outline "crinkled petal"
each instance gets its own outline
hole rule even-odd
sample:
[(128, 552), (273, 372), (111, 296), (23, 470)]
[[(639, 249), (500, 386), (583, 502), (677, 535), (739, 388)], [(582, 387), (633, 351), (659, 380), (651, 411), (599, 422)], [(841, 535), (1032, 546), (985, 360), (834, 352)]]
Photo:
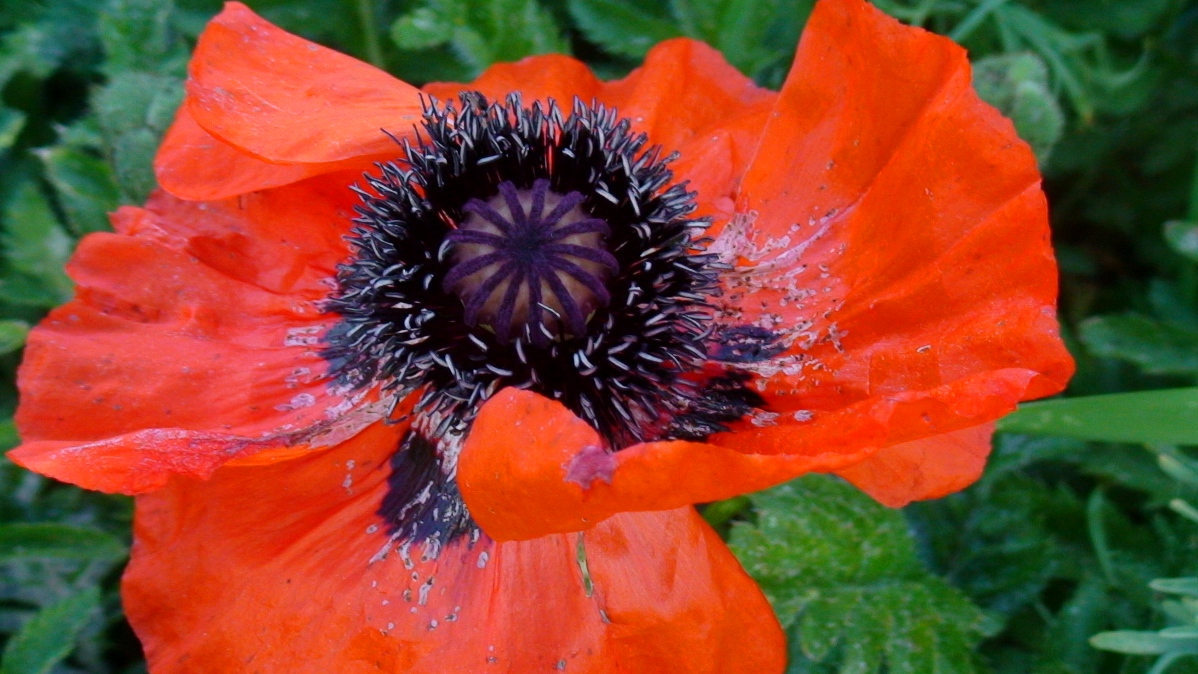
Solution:
[[(1074, 366), (1059, 337), (1055, 313), (1057, 274), (1050, 243), (1046, 205), (1034, 157), (1005, 118), (974, 94), (966, 52), (947, 39), (899, 23), (859, 0), (825, 0), (816, 7), (804, 34), (792, 73), (784, 86), (740, 191), (737, 216), (719, 235), (712, 248), (737, 268), (726, 276), (720, 330), (713, 351), (733, 369), (748, 373), (768, 403), (768, 414), (737, 426), (740, 439), (714, 438), (714, 442), (787, 451), (786, 445), (831, 433), (850, 410), (886, 421), (885, 433), (873, 441), (880, 448), (978, 425), (1010, 411), (1018, 401), (1062, 390)], [(856, 439), (826, 446), (829, 451), (856, 452)], [(736, 339), (756, 341), (753, 349), (726, 349)]]
[(325, 163), (395, 151), (395, 145), (381, 130), (388, 129), (398, 134), (406, 133), (422, 118), (419, 91), (372, 66), (286, 32), (262, 19), (241, 3), (230, 1), (201, 34), (190, 63), (186, 105), (198, 124), (213, 135), (243, 151), (266, 160), (287, 163)]
[(309, 177), (345, 168), (364, 168), (372, 161), (372, 157), (329, 163), (272, 163), (253, 156), (213, 136), (196, 123), (187, 106), (181, 106), (174, 122), (166, 134), (155, 158), (156, 177), (161, 187), (179, 198), (196, 201), (213, 201), (297, 182)]
[(749, 374), (749, 387), (765, 397), (766, 406), (705, 443), (656, 442), (608, 453), (598, 434), (558, 404), (526, 392), (503, 391), (484, 406), (463, 449), (458, 470), (464, 498), (486, 531), (498, 538), (524, 539), (548, 532), (584, 529), (618, 512), (665, 509), (754, 491), (810, 471), (840, 472), (885, 503), (895, 505), (960, 489), (978, 476), (991, 423), (1020, 401), (1061, 390), (1073, 365), (1058, 336), (1055, 314), (1056, 280), (1045, 207), (1034, 158), (1007, 121), (973, 94), (965, 52), (948, 40), (900, 24), (859, 0), (823, 0), (809, 21), (792, 74), (777, 99), (738, 195), (738, 215), (721, 231), (710, 248), (736, 267), (726, 275), (722, 311), (709, 353), (723, 369)]
[(897, 445), (880, 450), (861, 461), (836, 472), (886, 506), (898, 508), (915, 501), (937, 498), (956, 492), (970, 485), (980, 477), (990, 450), (994, 424), (989, 423)]
[(529, 57), (514, 63), (498, 63), (491, 66), (475, 80), (469, 83), (446, 83), (436, 82), (425, 85), (422, 90), (445, 102), (453, 102), (458, 105), (456, 98), (461, 92), (476, 91), (491, 101), (503, 101), (509, 93), (520, 92), (525, 105), (530, 105), (535, 101), (545, 102), (550, 99), (556, 100), (566, 114), (571, 111), (575, 96), (587, 103), (601, 91), (603, 85), (583, 62), (564, 55), (549, 54)]
[(778, 674), (784, 669), (784, 638), (767, 602), (713, 531), (690, 509), (618, 516), (584, 534), (555, 535), (524, 542), (499, 543), (479, 534), (432, 546), (393, 539), (379, 514), (391, 473), (387, 465), (404, 428), (378, 424), (336, 448), (272, 466), (221, 468), (206, 483), (177, 477), (163, 490), (138, 498), (134, 551), (122, 587), (127, 615), (145, 646), (151, 670), (159, 673), (244, 671), (248, 663), (259, 671), (434, 674), (449, 672), (545, 672), (703, 674)]
[(650, 145), (661, 145), (666, 154), (677, 152), (679, 157), (669, 165), (678, 180), (687, 180), (689, 189), (697, 193), (698, 215), (715, 217), (722, 221), (731, 215), (737, 189), (778, 94), (759, 87), (729, 64), (718, 51), (697, 40), (678, 38), (658, 44), (647, 54), (644, 64), (624, 79), (605, 84), (599, 97), (602, 102), (617, 109), (620, 115), (631, 120), (635, 130), (648, 133)]
[(421, 119), (420, 91), (365, 63), (290, 34), (265, 21), (239, 2), (229, 2), (202, 33), (190, 64), (186, 98), (160, 148), (154, 164), (160, 185), (182, 199), (216, 200), (291, 183), (317, 175), (347, 169), (364, 170), (374, 162), (395, 157), (401, 150), (383, 129), (395, 136), (409, 135)]
[(526, 540), (550, 533), (585, 530), (620, 512), (669, 510), (693, 503), (713, 501), (761, 489), (808, 472), (835, 470), (863, 457), (820, 451), (816, 447), (805, 453), (762, 454), (702, 443), (679, 441), (641, 443), (611, 454), (593, 428), (557, 402), (529, 391), (505, 389), (488, 401), (477, 416), (459, 458), (458, 479), (462, 495), (474, 518), (490, 536), (500, 540)]
[(77, 286), (76, 299), (55, 310), (31, 333), (18, 380), (22, 398), (16, 419), (24, 444), (9, 456), (26, 467), (89, 488), (132, 493), (157, 488), (177, 471), (203, 477), (228, 460), (283, 446), (317, 446), (338, 440), (379, 414), (365, 405), (364, 394), (346, 394), (327, 378), (327, 363), (319, 354), (321, 336), (334, 320), (317, 306), (328, 292), (327, 281), (348, 250), (341, 237), (348, 229), (352, 196), (341, 178), (329, 177), (222, 202), (188, 203), (160, 193), (143, 209), (125, 206), (113, 218), (118, 234), (95, 234), (84, 239), (67, 267)]
[(671, 149), (684, 148), (698, 136), (719, 127), (749, 110), (756, 110), (775, 101), (777, 94), (760, 87), (729, 64), (719, 52), (702, 42), (685, 38), (677, 38), (660, 43), (650, 50), (641, 66), (624, 78), (604, 85), (599, 98), (602, 102), (617, 109), (622, 117), (628, 117), (637, 129), (648, 134), (652, 143)]
[[(779, 426), (769, 443), (745, 444), (739, 434), (722, 434), (708, 443), (669, 441), (642, 443), (611, 453), (595, 430), (560, 403), (526, 390), (504, 389), (486, 403), (477, 416), (458, 459), (458, 480), (463, 497), (475, 520), (490, 536), (499, 540), (526, 540), (551, 533), (587, 530), (617, 513), (667, 510), (694, 503), (709, 502), (763, 489), (810, 472), (837, 472), (885, 504), (897, 507), (915, 500), (938, 497), (966, 487), (981, 474), (994, 425), (989, 423), (911, 442), (881, 448), (889, 418), (910, 405), (924, 405), (923, 399), (914, 394), (893, 400), (885, 410), (863, 410), (843, 416), (841, 428), (851, 441), (828, 430), (818, 437), (796, 431), (797, 426)], [(1006, 394), (1000, 387), (993, 394), (1001, 399)]]

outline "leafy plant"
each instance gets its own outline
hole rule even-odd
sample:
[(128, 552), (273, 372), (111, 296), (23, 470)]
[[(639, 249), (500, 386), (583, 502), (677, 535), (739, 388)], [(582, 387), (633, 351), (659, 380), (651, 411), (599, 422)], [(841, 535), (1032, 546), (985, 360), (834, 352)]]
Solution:
[(856, 489), (836, 479), (823, 476), (808, 476), (750, 497), (756, 516), (756, 523), (740, 522), (733, 526), (729, 542), (749, 573), (761, 584), (791, 636), (791, 671), (894, 672), (976, 672), (971, 649), (985, 633), (986, 621), (981, 611), (957, 590), (927, 570), (916, 555), (916, 546), (902, 514), (881, 506)]
[[(811, 476), (768, 492), (706, 507), (705, 512), (767, 590), (793, 639), (792, 672), (930, 671), (1059, 674), (1198, 671), (1198, 658), (1183, 658), (1194, 646), (1198, 539), (1194, 458), (1186, 447), (1198, 443), (1198, 124), (1198, 5), (1177, 0), (875, 0), (878, 6), (903, 21), (952, 37), (970, 50), (978, 94), (1008, 116), (1036, 152), (1045, 173), (1062, 281), (1062, 326), (1080, 367), (1066, 398), (1028, 405), (1004, 421), (987, 473), (975, 487), (948, 498), (888, 512), (833, 478)], [(0, 448), (15, 445), (16, 368), (28, 328), (74, 291), (63, 265), (80, 237), (108, 229), (107, 213), (122, 204), (140, 204), (155, 187), (151, 158), (180, 101), (188, 51), (220, 0), (31, 0), (0, 5)], [(552, 51), (577, 54), (605, 78), (626, 74), (656, 42), (681, 35), (706, 41), (763, 86), (781, 86), (813, 0), (674, 0), (657, 4), (621, 0), (249, 0), (253, 8), (284, 27), (361, 58), (414, 83), (472, 78), (492, 63)], [(0, 461), (0, 672), (131, 672), (142, 666), (136, 641), (121, 619), (116, 578), (126, 550), (131, 515), (129, 501), (55, 484)]]
[[(1149, 674), (1162, 674), (1178, 660), (1188, 655), (1198, 655), (1198, 575), (1179, 578), (1156, 578), (1149, 584), (1153, 590), (1173, 597), (1162, 601), (1161, 608), (1170, 625), (1157, 631), (1135, 630), (1106, 631), (1095, 635), (1089, 641), (1095, 648), (1134, 655), (1149, 655), (1158, 656)], [(1191, 487), (1198, 487), (1198, 462), (1184, 455), (1174, 447), (1165, 446), (1157, 448), (1160, 468), (1178, 482)], [(1184, 499), (1175, 499), (1170, 502), (1171, 509), (1198, 525), (1198, 511)]]

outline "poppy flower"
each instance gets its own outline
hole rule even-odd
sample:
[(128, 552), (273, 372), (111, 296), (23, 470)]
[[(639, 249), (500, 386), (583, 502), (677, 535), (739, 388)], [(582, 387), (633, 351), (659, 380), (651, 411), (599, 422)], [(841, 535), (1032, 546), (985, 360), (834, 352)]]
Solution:
[(161, 187), (143, 208), (123, 207), (113, 215), (114, 231), (84, 238), (69, 265), (77, 295), (32, 332), (19, 378), (22, 445), (8, 456), (25, 467), (83, 487), (137, 495), (134, 548), (123, 582), (124, 604), (154, 672), (781, 672), (785, 638), (765, 598), (692, 505), (755, 490), (812, 471), (837, 473), (890, 506), (942, 495), (970, 484), (982, 469), (994, 421), (1022, 400), (1061, 391), (1072, 369), (1055, 323), (1056, 272), (1036, 161), (1007, 121), (973, 94), (966, 54), (950, 41), (892, 20), (860, 0), (821, 0), (811, 16), (790, 75), (779, 93), (757, 87), (699, 41), (662, 42), (627, 78), (605, 83), (574, 59), (552, 54), (494, 66), (472, 83), (411, 87), (367, 65), (284, 32), (231, 2), (202, 33), (190, 66), (186, 97), (155, 161)]

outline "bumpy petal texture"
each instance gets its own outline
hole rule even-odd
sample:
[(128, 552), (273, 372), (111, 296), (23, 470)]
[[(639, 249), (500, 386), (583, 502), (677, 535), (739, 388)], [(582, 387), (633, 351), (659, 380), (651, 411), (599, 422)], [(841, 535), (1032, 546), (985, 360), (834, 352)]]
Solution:
[[(1022, 401), (1062, 390), (1074, 366), (1060, 339), (1055, 316), (1057, 274), (1049, 238), (1047, 210), (1034, 157), (1007, 120), (973, 93), (966, 53), (949, 40), (900, 24), (860, 0), (823, 0), (810, 17), (790, 76), (769, 110), (741, 180), (722, 183), (735, 200), (735, 216), (715, 222), (712, 249), (729, 264), (711, 353), (714, 371), (741, 373), (764, 398), (765, 408), (704, 443), (664, 442), (642, 444), (609, 454), (569, 411), (529, 393), (502, 393), (487, 403), (462, 454), (459, 473), (464, 497), (488, 533), (500, 539), (523, 539), (589, 527), (616, 512), (672, 508), (760, 489), (809, 471), (838, 472), (890, 506), (945, 495), (977, 479), (988, 453), (992, 422)], [(504, 435), (496, 423), (504, 413), (526, 425)], [(700, 175), (711, 165), (702, 163), (687, 170)], [(520, 466), (504, 453), (519, 450)], [(560, 443), (542, 439), (560, 431)]]
[(318, 309), (337, 264), (348, 254), (345, 242), (353, 201), (349, 175), (339, 174), (217, 202), (189, 203), (160, 192), (143, 208), (124, 207), (112, 217), (116, 232), (85, 237), (67, 268), (77, 286), (75, 299), (54, 311), (31, 333), (18, 379), (22, 400), (16, 419), (24, 444), (8, 455), (17, 463), (47, 475), (93, 489), (137, 494), (163, 486), (172, 473), (205, 476), (227, 461), (282, 450), (334, 444), (379, 416), (363, 393), (340, 392), (327, 377), (319, 340), (333, 318)]
[(404, 672), (408, 674), (548, 672), (702, 674), (775, 674), (783, 671), (783, 635), (765, 599), (712, 530), (690, 509), (617, 516), (584, 534), (555, 535), (526, 542), (497, 543), (483, 535), (466, 536), (436, 550), (392, 538), (379, 514), (392, 474), (389, 465), (404, 428), (377, 424), (337, 447), (283, 463), (259, 466), (225, 466), (205, 481), (176, 476), (164, 489), (138, 499), (135, 547), (123, 585), (127, 614), (146, 647), (152, 672)]
[(210, 22), (200, 38), (190, 64), (186, 99), (157, 156), (156, 167), (161, 186), (184, 199), (209, 200), (285, 184), (338, 169), (368, 167), (372, 160), (394, 157), (397, 147), (381, 130), (388, 129), (398, 136), (408, 134), (421, 118), (421, 103), (418, 90), (369, 65), (283, 31), (259, 17), (241, 3), (231, 2)]

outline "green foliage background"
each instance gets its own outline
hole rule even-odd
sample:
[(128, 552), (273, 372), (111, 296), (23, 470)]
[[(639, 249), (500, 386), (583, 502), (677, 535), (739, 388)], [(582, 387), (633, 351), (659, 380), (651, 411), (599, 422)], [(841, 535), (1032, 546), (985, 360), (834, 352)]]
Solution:
[[(1036, 151), (1046, 177), (1062, 274), (1061, 320), (1080, 369), (1065, 399), (1029, 405), (1005, 421), (989, 469), (980, 483), (961, 494), (897, 511), (886, 510), (835, 479), (815, 476), (704, 509), (769, 595), (791, 637), (791, 672), (1063, 674), (1198, 671), (1198, 468), (1190, 446), (1198, 446), (1198, 114), (1198, 3), (1175, 0), (876, 0), (876, 5), (904, 21), (947, 35), (969, 47), (979, 93), (1010, 116)], [(220, 3), (206, 0), (0, 0), (0, 418), (10, 418), (17, 401), (14, 378), (27, 328), (73, 292), (62, 267), (79, 237), (109, 228), (105, 214), (122, 203), (140, 203), (154, 187), (151, 157), (180, 100), (188, 48)], [(385, 68), (410, 82), (469, 79), (491, 63), (551, 51), (574, 53), (607, 78), (623, 75), (658, 41), (681, 34), (705, 40), (764, 86), (780, 86), (811, 4), (810, 0), (290, 0), (248, 2), (275, 23)], [(0, 674), (144, 672), (139, 646), (121, 615), (117, 585), (130, 534), (129, 501), (59, 485), (0, 460)], [(11, 422), (0, 423), (0, 447), (17, 443)]]

